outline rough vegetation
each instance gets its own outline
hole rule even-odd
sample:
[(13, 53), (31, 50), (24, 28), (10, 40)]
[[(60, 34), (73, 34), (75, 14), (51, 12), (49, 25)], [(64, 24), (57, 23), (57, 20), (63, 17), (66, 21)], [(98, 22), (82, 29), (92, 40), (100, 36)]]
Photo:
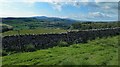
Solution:
[(55, 47), (43, 50), (40, 50), (33, 52), (18, 53), (7, 56), (2, 57), (3, 61), (2, 59), (3, 65), (118, 65), (118, 46), (119, 48), (118, 41), (118, 37), (120, 36), (113, 36), (115, 37), (101, 38), (103, 39), (97, 38), (97, 39), (92, 41), (88, 41), (88, 43), (82, 44), (75, 44), (68, 47)]
[(0, 33), (3, 32), (10, 31), (8, 30), (13, 30), (13, 26), (12, 26), (5, 24), (0, 23)]

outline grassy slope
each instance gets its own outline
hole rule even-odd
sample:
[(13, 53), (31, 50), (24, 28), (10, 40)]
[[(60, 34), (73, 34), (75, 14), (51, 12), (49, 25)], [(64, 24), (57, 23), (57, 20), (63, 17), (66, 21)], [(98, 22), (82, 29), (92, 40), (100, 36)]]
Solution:
[[(24, 34), (22, 35), (27, 34), (29, 33), (30, 34), (36, 34), (49, 33), (57, 33), (66, 32), (66, 30), (60, 29), (50, 29), (40, 28), (38, 29), (34, 29), (32, 30), (28, 29), (20, 30), (20, 34)], [(5, 32), (4, 31), (3, 36), (12, 35), (18, 35), (18, 31), (13, 30), (15, 31), (11, 31)]]
[(8, 56), (4, 56), (3, 59), (3, 65), (7, 64), (12, 65), (10, 64), (17, 65), (82, 65), (80, 64), (85, 65), (106, 65), (104, 64), (111, 65), (118, 65), (118, 36), (114, 36), (116, 37), (112, 37), (106, 38), (98, 39), (91, 41), (87, 42), (89, 43), (83, 44), (75, 44), (68, 47), (56, 47), (43, 50), (40, 50), (33, 52), (19, 53)]

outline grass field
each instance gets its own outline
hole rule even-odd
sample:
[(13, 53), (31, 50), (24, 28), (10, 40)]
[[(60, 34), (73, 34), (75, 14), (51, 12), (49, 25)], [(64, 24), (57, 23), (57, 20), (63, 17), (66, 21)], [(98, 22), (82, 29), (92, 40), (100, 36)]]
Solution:
[(75, 44), (68, 47), (55, 47), (47, 49), (42, 50), (38, 50), (34, 52), (28, 52), (22, 53), (18, 53), (7, 56), (2, 57), (3, 61), (2, 59), (3, 65), (118, 65), (118, 37), (120, 36), (115, 36), (113, 37), (103, 38), (101, 39), (97, 38), (97, 39), (92, 41), (88, 41), (88, 43), (80, 44)]
[[(66, 30), (60, 29), (54, 29), (50, 28), (52, 29), (48, 28), (50, 29), (46, 28), (41, 28), (37, 29), (29, 29), (19, 30), (19, 33), (23, 35), (26, 34), (37, 34), (50, 33), (57, 33), (66, 32)], [(14, 31), (9, 31), (5, 32), (2, 34), (3, 36), (14, 35), (19, 35), (17, 30), (12, 30)]]

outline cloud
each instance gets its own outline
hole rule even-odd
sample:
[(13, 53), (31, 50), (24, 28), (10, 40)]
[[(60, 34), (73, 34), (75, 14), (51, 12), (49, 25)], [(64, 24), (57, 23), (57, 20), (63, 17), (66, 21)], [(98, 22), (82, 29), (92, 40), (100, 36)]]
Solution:
[[(31, 5), (37, 2), (47, 2), (52, 5), (53, 9), (60, 11), (65, 11), (63, 10), (62, 10), (64, 6), (69, 5), (80, 8), (82, 6), (84, 6), (88, 8), (89, 6), (89, 10), (88, 12), (90, 13), (83, 14), (81, 13), (76, 15), (77, 14), (71, 13), (74, 14), (74, 15), (70, 16), (69, 14), (63, 15), (68, 17), (71, 18), (83, 19), (81, 20), (87, 19), (94, 19), (92, 20), (97, 19), (110, 19), (114, 17), (116, 18), (118, 13), (117, 11), (118, 9), (118, 3), (115, 3), (116, 2), (120, 1), (118, 0), (0, 0), (0, 6), (3, 5), (7, 5), (2, 8), (7, 7), (9, 7), (9, 5), (11, 6), (10, 2), (11, 3), (13, 4), (16, 3), (20, 3), (18, 2), (24, 3), (27, 5), (25, 6)], [(4, 11), (1, 16), (7, 16), (5, 17), (10, 16), (32, 16), (36, 14), (37, 13), (32, 12), (34, 13), (17, 12), (16, 11), (12, 12), (8, 12), (12, 10), (7, 10), (9, 11)], [(45, 15), (48, 16), (50, 15)], [(115, 2), (113, 3), (111, 2)], [(13, 9), (12, 7), (11, 9)], [(53, 16), (52, 14), (51, 16)], [(62, 17), (61, 15), (60, 17)], [(1, 10), (1, 7), (0, 9)], [(1, 11), (0, 12), (1, 14)]]
[[(62, 10), (62, 8), (64, 5), (71, 5), (76, 7), (80, 7), (81, 5), (84, 5), (87, 6), (88, 5), (92, 7), (108, 10), (107, 9), (118, 9), (118, 5), (117, 4), (119, 4), (117, 3), (119, 0), (68, 0), (69, 1), (61, 0), (61, 1), (57, 0), (56, 1), (50, 1), (49, 3), (54, 4), (54, 8), (56, 8), (58, 11), (61, 11)], [(55, 2), (56, 4), (54, 4)], [(103, 4), (101, 5), (101, 3)], [(57, 4), (57, 3), (59, 3)], [(113, 2), (113, 3), (112, 2)], [(116, 4), (115, 3), (116, 3)], [(59, 4), (59, 5), (58, 4)]]
[(101, 8), (105, 9), (107, 9), (105, 10), (112, 8), (109, 6), (105, 6)]
[[(17, 2), (23, 2), (29, 4), (33, 4), (37, 2), (46, 2), (50, 3), (54, 5), (53, 8), (59, 11), (63, 10), (62, 9), (62, 6), (65, 5), (69, 4), (77, 7), (80, 7), (80, 2), (97, 2), (97, 3), (100, 2), (118, 2), (120, 0), (0, 0), (0, 4), (4, 3)], [(110, 7), (107, 6), (103, 8), (107, 9)], [(60, 3), (65, 3), (63, 4)], [(84, 4), (85, 4), (86, 3), (84, 3)]]
[(96, 18), (111, 18), (111, 16), (100, 12), (91, 12), (87, 15), (89, 15), (89, 17)]
[(120, 0), (94, 0), (94, 2), (119, 2)]
[(59, 11), (63, 10), (62, 9), (62, 4), (60, 3), (53, 3), (53, 8)]
[[(30, 17), (36, 15), (32, 12), (26, 12), (28, 13), (23, 12), (19, 12), (9, 11), (5, 11), (7, 12), (2, 12), (0, 15), (0, 17), (9, 17), (7, 16), (12, 17), (24, 17), (22, 16), (26, 17)], [(15, 13), (12, 13), (13, 12)]]
[(62, 7), (64, 4), (60, 2), (53, 2), (51, 3), (52, 2), (48, 3), (51, 4), (54, 10), (55, 9), (59, 11), (63, 10), (62, 9)]
[(26, 2), (30, 3), (41, 2), (119, 2), (120, 0), (0, 0), (0, 2)]
[(83, 20), (94, 21), (99, 21), (112, 20), (110, 21), (114, 20), (118, 20), (117, 19), (116, 17), (118, 16), (113, 16), (112, 14), (108, 14), (100, 12), (90, 12), (87, 14), (81, 14), (83, 13), (77, 14), (78, 15), (73, 14), (70, 16), (68, 16), (74, 19), (81, 20), (85, 21)]

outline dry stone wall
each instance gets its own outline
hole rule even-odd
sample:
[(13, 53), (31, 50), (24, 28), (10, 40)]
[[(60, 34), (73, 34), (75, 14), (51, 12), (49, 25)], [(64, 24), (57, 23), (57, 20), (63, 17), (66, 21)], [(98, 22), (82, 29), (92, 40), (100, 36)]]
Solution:
[(10, 36), (6, 36), (2, 38), (2, 46), (3, 50), (10, 51), (23, 51), (25, 50), (25, 46), (30, 44), (35, 45), (33, 46), (37, 49), (43, 49), (53, 47), (58, 45), (56, 43), (60, 41), (64, 41), (70, 44), (75, 43), (84, 43), (88, 41), (86, 40), (92, 40), (96, 38), (97, 37), (101, 37), (99, 38), (103, 37), (107, 37), (110, 36), (119, 35), (120, 33), (120, 28), (118, 27), (119, 28), (114, 28), (98, 29), (87, 30), (77, 31), (70, 31), (66, 33), (54, 34), (47, 34), (31, 35), (22, 35)]

